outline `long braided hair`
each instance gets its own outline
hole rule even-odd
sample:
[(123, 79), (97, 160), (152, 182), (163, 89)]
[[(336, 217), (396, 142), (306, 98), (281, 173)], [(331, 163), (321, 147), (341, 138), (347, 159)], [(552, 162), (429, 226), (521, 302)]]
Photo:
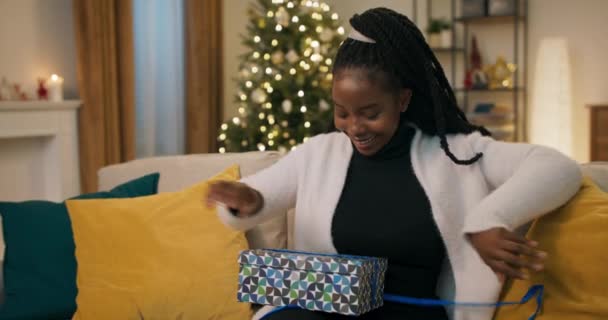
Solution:
[(343, 42), (336, 56), (333, 68), (334, 75), (339, 71), (350, 68), (364, 68), (370, 76), (378, 74), (384, 75), (386, 89), (396, 93), (405, 88), (412, 89), (412, 98), (403, 118), (414, 124), (426, 134), (439, 136), (441, 148), (454, 163), (461, 165), (471, 165), (482, 157), (483, 153), (478, 153), (470, 159), (464, 160), (459, 159), (451, 152), (445, 134), (468, 134), (478, 130), (482, 135), (490, 136), (490, 132), (483, 127), (469, 123), (464, 113), (458, 106), (454, 93), (439, 62), (425, 40), (421, 32), (411, 20), (405, 16), (387, 8), (375, 8), (353, 16), (349, 21), (352, 27), (365, 36), (373, 39), (376, 43), (369, 43), (348, 38)]

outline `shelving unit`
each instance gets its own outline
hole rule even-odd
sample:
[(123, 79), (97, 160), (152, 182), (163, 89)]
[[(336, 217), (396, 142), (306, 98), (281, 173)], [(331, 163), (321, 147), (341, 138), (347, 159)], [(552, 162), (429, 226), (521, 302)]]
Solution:
[[(512, 124), (513, 132), (512, 136), (505, 139), (507, 140), (522, 141), (526, 139), (525, 124), (527, 84), (526, 78), (527, 60), (527, 0), (515, 0), (515, 13), (507, 15), (490, 16), (486, 15), (462, 17), (457, 11), (462, 6), (462, 0), (449, 0), (450, 10), (450, 16), (446, 17), (451, 23), (453, 48), (437, 48), (433, 49), (438, 57), (449, 55), (451, 67), (451, 82), (464, 112), (470, 115), (474, 108), (471, 104), (471, 100), (482, 95), (486, 97), (492, 96), (489, 102), (495, 102), (500, 99), (504, 99), (504, 95), (512, 94), (508, 102), (514, 116), (506, 118), (512, 119), (507, 125)], [(513, 76), (513, 88), (482, 89), (474, 88), (462, 88), (464, 78), (457, 78), (456, 68), (462, 66), (464, 71), (469, 70), (469, 58), (472, 29), (481, 28), (494, 28), (499, 26), (512, 28), (512, 38), (504, 41), (511, 41), (513, 57), (512, 61), (516, 66)], [(427, 20), (434, 18), (433, 13), (433, 3), (438, 0), (425, 0), (427, 4)], [(488, 125), (482, 122), (477, 123), (481, 125)], [(491, 131), (494, 128), (488, 127)]]

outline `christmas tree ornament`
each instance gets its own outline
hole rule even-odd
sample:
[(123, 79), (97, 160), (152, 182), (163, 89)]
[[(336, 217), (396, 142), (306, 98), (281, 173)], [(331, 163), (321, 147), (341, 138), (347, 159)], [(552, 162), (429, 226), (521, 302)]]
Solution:
[(267, 95), (262, 89), (258, 88), (253, 91), (252, 90), (251, 97), (252, 101), (253, 101), (258, 104), (261, 104), (265, 102), (267, 98)]
[(271, 59), (272, 63), (276, 65), (283, 63), (284, 59), (284, 55), (282, 51), (276, 51), (272, 54)]
[(319, 102), (319, 109), (323, 111), (327, 111), (330, 110), (330, 104), (326, 101), (323, 99), (322, 98)]
[(248, 68), (243, 68), (239, 73), (239, 76), (240, 74), (241, 78), (246, 79), (250, 77), (251, 76), (250, 69)]
[(293, 106), (292, 102), (289, 100), (284, 100), (282, 103), (282, 110), (286, 113), (288, 114), (291, 113)]
[(291, 64), (292, 64), (296, 63), (299, 59), (299, 55), (297, 54), (295, 50), (291, 49), (292, 50), (289, 50), (286, 56), (287, 61)]
[(286, 9), (283, 7), (279, 7), (279, 8), (276, 13), (275, 18), (276, 21), (278, 25), (281, 25), (282, 27), (286, 27), (289, 25), (290, 21), (290, 16)]
[(322, 30), (322, 31), (320, 34), (319, 39), (324, 42), (328, 42), (331, 41), (334, 36), (334, 33), (332, 29), (326, 28)]

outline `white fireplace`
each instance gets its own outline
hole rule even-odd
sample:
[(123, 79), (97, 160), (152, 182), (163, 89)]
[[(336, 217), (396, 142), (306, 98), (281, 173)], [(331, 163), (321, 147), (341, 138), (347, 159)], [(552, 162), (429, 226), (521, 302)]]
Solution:
[(2, 101), (0, 105), (0, 201), (18, 201), (38, 199), (56, 201), (61, 201), (71, 196), (78, 195), (80, 191), (77, 112), (81, 101), (46, 102), (32, 101)]

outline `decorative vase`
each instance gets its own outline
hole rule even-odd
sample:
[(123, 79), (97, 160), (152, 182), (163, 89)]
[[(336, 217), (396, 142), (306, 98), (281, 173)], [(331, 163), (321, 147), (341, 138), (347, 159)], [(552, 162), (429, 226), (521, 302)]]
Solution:
[(441, 41), (440, 39), (441, 47), (448, 48), (452, 47), (452, 30), (450, 29), (445, 29), (441, 31), (440, 35)]
[(442, 42), (440, 33), (431, 33), (429, 36), (429, 46), (432, 48), (436, 48), (441, 47)]

